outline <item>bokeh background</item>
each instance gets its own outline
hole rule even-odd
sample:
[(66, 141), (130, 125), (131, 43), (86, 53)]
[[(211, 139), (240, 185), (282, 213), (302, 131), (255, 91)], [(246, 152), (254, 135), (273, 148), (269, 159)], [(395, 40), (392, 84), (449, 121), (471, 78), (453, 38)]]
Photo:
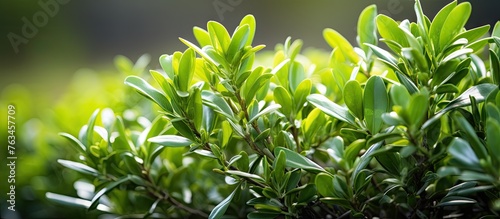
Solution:
[[(135, 62), (142, 54), (149, 54), (151, 58), (149, 66), (131, 73), (146, 74), (147, 68), (158, 68), (157, 58), (162, 54), (168, 54), (187, 48), (178, 40), (178, 36), (194, 42), (192, 31), (193, 26), (205, 27), (207, 21), (214, 20), (221, 22), (231, 33), (245, 14), (253, 14), (258, 22), (254, 44), (265, 44), (270, 51), (289, 36), (295, 39), (302, 39), (305, 47), (330, 50), (322, 37), (323, 28), (333, 28), (355, 44), (357, 17), (363, 8), (371, 4), (377, 4), (379, 13), (386, 14), (397, 20), (408, 19), (416, 21), (413, 10), (414, 0), (317, 0), (313, 1), (285, 0), (182, 0), (145, 0), (141, 1), (123, 0), (88, 1), (66, 0), (5, 0), (0, 3), (0, 142), (6, 139), (6, 114), (7, 104), (16, 104), (17, 136), (17, 154), (19, 158), (16, 171), (17, 196), (15, 213), (6, 210), (5, 200), (7, 175), (5, 162), (6, 144), (0, 143), (0, 196), (2, 218), (65, 218), (70, 211), (72, 218), (85, 218), (85, 210), (66, 208), (46, 200), (44, 194), (48, 191), (65, 191), (69, 195), (74, 193), (73, 185), (68, 183), (76, 180), (79, 175), (62, 169), (55, 161), (59, 158), (71, 158), (72, 151), (64, 147), (66, 143), (56, 135), (61, 131), (77, 134), (79, 129), (86, 121), (95, 108), (111, 107), (119, 113), (135, 104), (136, 96), (123, 85), (123, 79), (127, 73), (116, 69), (113, 63), (116, 55), (123, 55)], [(494, 25), (500, 18), (500, 1), (471, 1), (473, 10), (467, 27), (475, 27), (486, 24)], [(450, 0), (421, 0), (425, 14), (431, 18)], [(22, 35), (26, 25), (34, 25), (36, 31), (29, 36)], [(42, 14), (46, 5), (52, 13), (44, 18)], [(11, 42), (14, 35), (18, 44)], [(148, 63), (146, 57), (141, 65)]]

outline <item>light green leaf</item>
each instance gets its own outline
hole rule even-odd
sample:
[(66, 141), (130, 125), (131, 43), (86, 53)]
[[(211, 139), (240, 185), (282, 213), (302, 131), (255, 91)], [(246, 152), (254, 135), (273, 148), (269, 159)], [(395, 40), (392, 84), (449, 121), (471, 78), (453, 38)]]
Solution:
[(193, 142), (189, 139), (181, 136), (173, 135), (162, 135), (154, 137), (153, 137), (147, 140), (150, 142), (155, 143), (166, 146), (171, 147), (184, 147), (193, 144)]
[(281, 86), (277, 86), (274, 90), (274, 101), (282, 106), (281, 110), (285, 115), (287, 118), (292, 115), (292, 100), (290, 95), (288, 92), (285, 88)]
[[(91, 204), (92, 203), (88, 200), (62, 195), (49, 192), (46, 193), (46, 198), (51, 201), (52, 201), (65, 205), (73, 207), (86, 208), (88, 208)], [(112, 209), (106, 205), (100, 204), (98, 205), (97, 205), (96, 209), (100, 211), (112, 213)]]
[(354, 80), (350, 80), (345, 84), (343, 93), (344, 97), (344, 101), (346, 105), (349, 109), (358, 119), (363, 120), (364, 116), (363, 105), (363, 91), (358, 81)]
[(342, 107), (331, 101), (329, 99), (322, 95), (318, 94), (312, 94), (306, 98), (312, 104), (328, 115), (329, 115), (337, 119), (355, 126), (357, 126), (354, 116), (350, 114), (348, 110), (346, 108)]
[(300, 83), (295, 91), (293, 99), (295, 103), (295, 109), (297, 113), (304, 105), (307, 100), (307, 96), (309, 96), (312, 88), (312, 83), (310, 79), (306, 79), (301, 82)]
[(247, 43), (250, 33), (250, 29), (249, 25), (245, 24), (243, 26), (239, 26), (235, 31), (232, 36), (230, 44), (226, 54), (226, 59), (231, 62), (236, 58), (236, 53), (240, 50), (244, 48), (244, 47)]
[(209, 34), (211, 41), (212, 46), (218, 50), (221, 54), (225, 54), (229, 46), (230, 42), (230, 38), (229, 34), (226, 29), (223, 25), (215, 21), (209, 21), (207, 24), (207, 30)]
[(196, 27), (196, 25), (193, 29), (193, 33), (200, 46), (203, 47), (209, 45), (211, 45), (211, 39), (209, 33), (205, 30), (199, 27)]
[(195, 55), (193, 49), (189, 48), (183, 53), (183, 54), (180, 60), (179, 64), (177, 77), (179, 82), (178, 83), (179, 89), (182, 91), (188, 91), (189, 85), (191, 81), (194, 74), (195, 64)]
[(279, 151), (284, 151), (286, 155), (286, 165), (293, 168), (298, 168), (315, 173), (324, 172), (326, 171), (320, 166), (314, 162), (307, 158), (299, 154), (298, 153), (282, 147), (276, 147), (274, 150), (274, 154), (278, 154), (281, 152)]
[(442, 48), (439, 42), (441, 31), (445, 22), (452, 10), (456, 7), (457, 3), (456, 1), (453, 1), (441, 9), (434, 18), (432, 22), (430, 27), (429, 34), (430, 37), (436, 53), (440, 52)]
[(471, 11), (471, 4), (468, 2), (464, 2), (454, 7), (447, 17), (441, 28), (439, 38), (439, 42), (440, 48), (445, 48), (457, 34), (461, 31), (468, 19), (470, 15)]
[(488, 31), (490, 27), (490, 25), (486, 25), (482, 26), (465, 31), (457, 35), (452, 41), (453, 42), (461, 38), (463, 38), (467, 39), (468, 42), (473, 42), (478, 39), (485, 35)]
[(355, 64), (359, 62), (359, 57), (355, 52), (352, 46), (343, 36), (333, 29), (328, 28), (323, 31), (323, 34), (324, 38), (329, 45), (335, 50), (335, 49), (339, 51), (342, 56), (342, 60), (338, 60), (341, 62), (348, 62), (353, 63)]
[(85, 145), (82, 144), (79, 139), (78, 139), (70, 134), (66, 133), (59, 133), (59, 135), (67, 139), (72, 143), (71, 145), (78, 151), (83, 154), (85, 154), (86, 149)]
[(253, 15), (249, 14), (250, 15), (246, 15), (241, 21), (239, 25), (240, 26), (248, 25), (249, 27), (249, 33), (248, 38), (246, 42), (245, 46), (251, 46), (252, 43), (254, 38), (256, 27), (256, 23), (255, 18)]
[(365, 52), (367, 55), (369, 52), (369, 47), (364, 44), (366, 43), (370, 43), (368, 44), (377, 45), (376, 23), (377, 9), (376, 5), (371, 5), (367, 7), (361, 12), (361, 13), (359, 17), (357, 27), (357, 31), (359, 38), (359, 44), (360, 46)]
[[(409, 44), (405, 34), (404, 31), (399, 28), (399, 26), (396, 21), (395, 21), (391, 18), (385, 15), (381, 14), (377, 16), (376, 20), (377, 28), (380, 34), (384, 39), (393, 41), (399, 44), (400, 46), (405, 47), (409, 47)], [(401, 52), (400, 48), (392, 45), (391, 44), (387, 44), (389, 48), (391, 48), (394, 52), (399, 53)]]
[(172, 107), (169, 102), (166, 98), (164, 94), (157, 90), (153, 87), (147, 82), (141, 78), (136, 76), (128, 76), (125, 80), (125, 84), (129, 86), (130, 86), (136, 90), (142, 95), (146, 97), (151, 100), (157, 104), (164, 110), (168, 112), (172, 112)]

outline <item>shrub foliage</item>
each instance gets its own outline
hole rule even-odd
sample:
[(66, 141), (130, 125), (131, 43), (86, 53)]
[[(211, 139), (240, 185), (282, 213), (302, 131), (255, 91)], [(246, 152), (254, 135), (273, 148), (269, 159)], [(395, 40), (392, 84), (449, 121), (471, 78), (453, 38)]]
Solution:
[[(359, 16), (357, 48), (332, 28), (323, 31), (324, 40), (334, 49), (330, 54), (315, 53), (301, 54), (302, 41), (289, 38), (270, 55), (255, 56), (264, 45), (253, 45), (256, 23), (252, 15), (244, 17), (231, 35), (221, 23), (209, 21), (206, 29), (197, 27), (193, 29), (196, 42), (180, 39), (187, 47), (185, 51), (159, 57), (161, 69), (150, 71), (151, 77), (128, 76), (124, 83), (157, 105), (157, 117), (151, 121), (141, 116), (138, 120), (139, 126), (125, 126), (122, 118), (110, 109), (95, 112), (76, 137), (66, 133), (60, 134), (69, 140), (78, 153), (78, 161), (58, 160), (61, 165), (87, 175), (80, 189), (88, 196), (76, 198), (50, 193), (46, 196), (55, 201), (127, 217), (223, 218), (372, 218), (424, 218), (500, 216), (500, 93), (500, 23), (488, 35), (489, 25), (468, 29), (463, 28), (471, 12), (471, 3), (450, 2), (431, 21), (423, 12), (418, 0), (415, 4), (416, 22), (396, 20), (378, 13), (375, 5), (367, 7)], [(266, 68), (256, 63), (265, 58), (273, 65)]]

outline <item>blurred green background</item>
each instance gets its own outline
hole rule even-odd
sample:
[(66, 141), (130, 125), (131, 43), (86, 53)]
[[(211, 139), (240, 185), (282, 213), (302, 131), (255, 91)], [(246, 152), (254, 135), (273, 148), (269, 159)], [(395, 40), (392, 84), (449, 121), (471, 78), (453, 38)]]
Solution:
[[(157, 58), (162, 54), (168, 54), (187, 48), (178, 40), (179, 36), (193, 42), (192, 30), (193, 26), (205, 27), (207, 20), (218, 20), (230, 30), (234, 29), (244, 15), (251, 13), (257, 18), (257, 30), (254, 43), (267, 45), (267, 49), (273, 50), (275, 44), (284, 42), (287, 36), (304, 41), (304, 46), (330, 50), (322, 37), (323, 28), (334, 28), (355, 44), (357, 18), (362, 9), (371, 4), (376, 4), (380, 13), (388, 15), (396, 20), (409, 19), (414, 22), (413, 0), (364, 0), (352, 1), (330, 0), (303, 1), (295, 0), (254, 1), (234, 0), (187, 0), (183, 1), (163, 0), (136, 1), (126, 0), (88, 1), (64, 0), (6, 0), (0, 2), (0, 120), (0, 139), (6, 139), (7, 105), (11, 103), (16, 105), (17, 164), (16, 175), (16, 213), (8, 211), (5, 200), (7, 191), (6, 143), (1, 144), (0, 188), (1, 218), (67, 218), (70, 211), (70, 218), (85, 218), (85, 210), (66, 208), (45, 200), (44, 192), (51, 191), (70, 195), (75, 192), (72, 183), (80, 176), (62, 168), (55, 162), (59, 158), (72, 159), (73, 151), (65, 148), (66, 142), (56, 135), (59, 131), (77, 134), (79, 129), (86, 121), (95, 108), (111, 107), (118, 113), (124, 113), (125, 109), (134, 107), (140, 97), (122, 84), (126, 74), (114, 68), (113, 61), (116, 55), (123, 55), (135, 62), (142, 54), (150, 54), (151, 62), (145, 70), (158, 68)], [(472, 1), (473, 11), (467, 26), (474, 27), (486, 24), (493, 25), (499, 18), (500, 1)], [(422, 0), (424, 12), (431, 17), (450, 0)], [(138, 109), (126, 113), (152, 113), (148, 110)], [(147, 74), (140, 69), (134, 74)]]

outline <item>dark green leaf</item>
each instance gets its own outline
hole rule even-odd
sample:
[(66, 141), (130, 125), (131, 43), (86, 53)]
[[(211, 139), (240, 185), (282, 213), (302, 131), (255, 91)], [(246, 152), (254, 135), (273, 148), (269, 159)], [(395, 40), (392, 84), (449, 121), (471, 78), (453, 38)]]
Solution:
[(388, 101), (388, 97), (384, 81), (379, 76), (373, 76), (368, 79), (366, 86), (365, 86), (363, 103), (364, 109), (364, 115), (367, 127), (372, 134), (378, 133), (382, 126), (382, 120), (381, 115), (387, 112), (389, 103)]
[(101, 197), (112, 190), (119, 185), (128, 181), (131, 179), (131, 176), (126, 176), (121, 178), (116, 181), (109, 183), (103, 188), (97, 192), (94, 196), (91, 201), (91, 205), (88, 208), (89, 211), (94, 209), (98, 206), (99, 202), (98, 202)]
[(363, 105), (363, 91), (359, 82), (354, 80), (350, 80), (345, 84), (343, 93), (344, 97), (344, 101), (346, 105), (349, 109), (358, 119), (363, 120), (364, 116)]
[(314, 162), (307, 158), (299, 154), (298, 153), (282, 147), (276, 147), (274, 150), (274, 154), (278, 154), (281, 152), (279, 151), (284, 151), (286, 155), (286, 164), (288, 167), (297, 168), (303, 169), (314, 173), (325, 172), (325, 170), (320, 166)]
[(235, 195), (235, 193), (239, 190), (239, 186), (237, 186), (235, 190), (227, 197), (214, 208), (211, 212), (208, 218), (211, 219), (219, 219), (223, 217), (232, 200)]

